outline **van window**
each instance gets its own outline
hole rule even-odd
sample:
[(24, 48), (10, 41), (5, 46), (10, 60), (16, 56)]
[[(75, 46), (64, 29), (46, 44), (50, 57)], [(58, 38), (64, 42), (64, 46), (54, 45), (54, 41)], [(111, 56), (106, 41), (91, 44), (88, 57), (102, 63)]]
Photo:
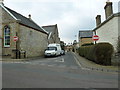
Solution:
[(57, 50), (57, 47), (48, 47), (47, 50)]

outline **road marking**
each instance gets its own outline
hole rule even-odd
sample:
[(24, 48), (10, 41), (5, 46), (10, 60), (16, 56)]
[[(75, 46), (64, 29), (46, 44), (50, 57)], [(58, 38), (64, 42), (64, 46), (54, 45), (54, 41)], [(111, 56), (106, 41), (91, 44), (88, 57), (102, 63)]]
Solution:
[(64, 62), (64, 58), (63, 57), (61, 62)]
[(54, 60), (59, 58), (47, 58), (47, 60)]
[(64, 64), (64, 58), (63, 58), (59, 60), (55, 60), (55, 62), (63, 62)]
[(81, 69), (85, 70), (89, 70), (91, 69), (85, 68), (83, 68), (81, 64), (79, 62), (75, 56), (74, 57), (74, 58), (79, 66), (80, 66)]
[(55, 65), (48, 65), (46, 66), (52, 67)]

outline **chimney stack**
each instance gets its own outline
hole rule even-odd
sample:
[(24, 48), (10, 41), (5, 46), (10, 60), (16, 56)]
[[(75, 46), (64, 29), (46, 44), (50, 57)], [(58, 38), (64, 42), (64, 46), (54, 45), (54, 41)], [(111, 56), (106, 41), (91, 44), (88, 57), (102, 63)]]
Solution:
[(96, 26), (100, 25), (101, 23), (101, 15), (97, 15), (96, 18)]
[(112, 2), (107, 1), (105, 7), (104, 6), (105, 12), (106, 19), (113, 14)]

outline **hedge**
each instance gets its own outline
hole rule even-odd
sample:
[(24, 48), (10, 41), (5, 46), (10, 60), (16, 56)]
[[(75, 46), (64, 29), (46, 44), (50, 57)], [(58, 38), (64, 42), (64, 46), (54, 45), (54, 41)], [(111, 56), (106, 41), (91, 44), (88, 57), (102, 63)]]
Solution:
[(118, 53), (120, 53), (120, 35), (118, 39), (118, 44), (117, 49), (118, 47)]
[(111, 65), (111, 58), (113, 51), (113, 46), (111, 44), (107, 43), (97, 43), (99, 44), (88, 46), (81, 46), (78, 50), (80, 51), (78, 51), (80, 56), (82, 56), (92, 61), (93, 61), (98, 64), (107, 65)]
[(84, 46), (95, 45), (92, 43), (86, 43), (84, 44), (81, 45)]

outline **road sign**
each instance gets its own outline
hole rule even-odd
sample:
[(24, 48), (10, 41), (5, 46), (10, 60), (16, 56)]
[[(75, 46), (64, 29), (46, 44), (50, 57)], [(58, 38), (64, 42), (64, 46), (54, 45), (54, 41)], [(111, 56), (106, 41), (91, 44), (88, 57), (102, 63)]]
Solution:
[(95, 41), (99, 40), (99, 36), (97, 35), (95, 35), (91, 38)]
[(14, 36), (14, 41), (18, 41), (18, 37), (16, 36)]

